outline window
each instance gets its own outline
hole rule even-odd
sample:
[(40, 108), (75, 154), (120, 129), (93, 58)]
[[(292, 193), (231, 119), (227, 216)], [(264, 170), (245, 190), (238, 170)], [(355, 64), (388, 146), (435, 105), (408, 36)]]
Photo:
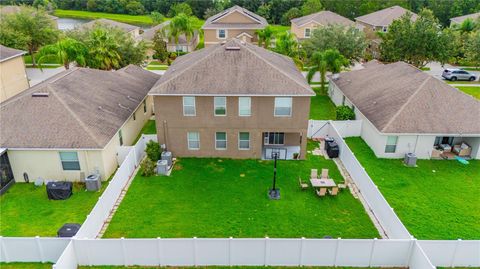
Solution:
[(215, 148), (218, 150), (223, 150), (227, 149), (227, 137), (226, 132), (216, 132), (215, 135)]
[(264, 133), (264, 144), (267, 145), (284, 145), (284, 133), (276, 132), (271, 132), (269, 133)]
[(215, 116), (226, 116), (227, 111), (226, 110), (226, 97), (214, 97), (214, 112)]
[(309, 28), (305, 28), (304, 33), (304, 37), (306, 38), (310, 38), (311, 34), (311, 29)]
[(351, 110), (352, 108), (352, 112), (355, 112), (355, 107), (352, 103)]
[(224, 29), (219, 29), (217, 32), (218, 38), (221, 39), (225, 39), (226, 37), (226, 30)]
[(143, 101), (143, 106), (144, 114), (148, 113), (147, 112), (147, 107), (146, 100)]
[(188, 145), (188, 149), (191, 150), (196, 150), (200, 149), (200, 137), (199, 132), (188, 132), (187, 135)]
[(290, 97), (276, 97), (275, 99), (274, 116), (291, 116), (292, 110), (292, 98)]
[(239, 97), (239, 116), (251, 116), (251, 98), (249, 97)]
[(346, 98), (345, 95), (343, 95), (342, 100), (342, 105), (345, 105)]
[(80, 170), (80, 164), (78, 158), (77, 152), (60, 152), (60, 158), (62, 165), (63, 170)]
[(249, 150), (250, 148), (250, 137), (249, 132), (240, 132), (239, 135), (239, 149), (242, 150)]
[(195, 97), (190, 96), (186, 96), (184, 97), (183, 98), (183, 112), (184, 116), (195, 116), (196, 114), (195, 101)]
[(119, 141), (121, 147), (123, 144), (123, 139), (122, 130), (119, 130), (119, 134), (118, 132), (119, 136)]
[(398, 136), (388, 136), (385, 148), (385, 153), (395, 153), (398, 139)]
[(384, 31), (382, 32), (387, 32), (387, 30), (388, 30), (386, 26), (384, 26), (382, 30)]

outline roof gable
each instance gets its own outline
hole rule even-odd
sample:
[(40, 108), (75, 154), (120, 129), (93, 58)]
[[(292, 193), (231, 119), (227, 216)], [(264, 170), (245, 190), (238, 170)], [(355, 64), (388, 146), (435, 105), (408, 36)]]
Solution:
[(354, 22), (342, 16), (330, 11), (322, 11), (315, 13), (305, 16), (297, 18), (291, 20), (292, 23), (300, 27), (301, 27), (309, 23), (313, 22), (320, 25), (325, 25), (337, 24), (347, 26), (353, 26)]
[(205, 23), (202, 27), (204, 29), (232, 28), (239, 28), (241, 29), (246, 27), (256, 29), (261, 29), (268, 25), (267, 21), (262, 17), (248, 10), (236, 5), (217, 14), (208, 18)]
[(474, 20), (480, 17), (480, 12), (476, 12), (478, 13), (469, 14), (462, 16), (451, 18), (451, 22), (460, 24), (467, 19), (472, 19)]
[(364, 23), (374, 26), (389, 26), (393, 21), (398, 19), (402, 17), (405, 13), (411, 13), (412, 15), (411, 19), (414, 21), (417, 19), (418, 15), (402, 7), (398, 6), (393, 6), (368, 14), (355, 18), (355, 20)]
[(3, 62), (13, 58), (19, 57), (25, 54), (27, 52), (20, 50), (19, 50), (12, 48), (7, 47), (0, 44), (0, 62)]

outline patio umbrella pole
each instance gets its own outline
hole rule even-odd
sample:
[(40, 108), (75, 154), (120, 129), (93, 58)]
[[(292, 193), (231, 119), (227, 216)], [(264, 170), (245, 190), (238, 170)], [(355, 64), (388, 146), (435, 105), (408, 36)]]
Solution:
[(274, 187), (269, 190), (269, 197), (270, 199), (279, 200), (280, 198), (280, 190), (276, 188), (276, 180), (277, 164), (278, 154), (279, 153), (275, 152), (271, 154), (274, 160), (274, 167), (273, 186)]

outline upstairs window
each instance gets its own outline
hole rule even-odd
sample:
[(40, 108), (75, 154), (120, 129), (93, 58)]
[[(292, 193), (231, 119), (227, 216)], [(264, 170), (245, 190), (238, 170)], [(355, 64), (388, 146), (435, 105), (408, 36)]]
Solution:
[(292, 98), (290, 97), (276, 97), (275, 100), (274, 112), (274, 116), (279, 117), (287, 117), (291, 116), (292, 112)]
[(215, 116), (226, 116), (227, 111), (226, 102), (226, 97), (214, 97), (214, 112)]
[(224, 29), (219, 29), (217, 33), (218, 33), (218, 38), (221, 39), (225, 39), (226, 37), (226, 30)]
[(195, 98), (195, 97), (190, 96), (186, 96), (184, 97), (183, 98), (183, 115), (186, 116), (194, 116), (196, 115)]
[(311, 36), (311, 29), (309, 28), (305, 28), (304, 33), (304, 37), (306, 38), (310, 38)]
[(249, 97), (239, 97), (239, 116), (251, 116), (251, 98)]

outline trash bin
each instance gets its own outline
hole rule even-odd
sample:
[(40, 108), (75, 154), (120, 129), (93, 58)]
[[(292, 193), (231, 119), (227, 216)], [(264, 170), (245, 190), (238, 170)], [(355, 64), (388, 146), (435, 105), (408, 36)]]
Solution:
[(169, 168), (172, 164), (172, 152), (168, 151), (163, 151), (161, 154), (161, 160), (167, 160), (167, 164)]
[(330, 158), (337, 158), (339, 155), (339, 148), (338, 144), (334, 141), (332, 141), (327, 143), (327, 154), (329, 157)]
[(85, 178), (86, 188), (89, 191), (97, 191), (101, 189), (101, 184), (100, 175), (98, 174), (91, 174)]
[(81, 225), (77, 223), (65, 223), (57, 232), (57, 237), (71, 237), (75, 236), (79, 229), (80, 229)]
[(333, 142), (335, 141), (334, 138), (330, 137), (327, 137), (323, 140), (325, 140), (324, 150), (328, 150), (328, 146), (329, 142)]
[(157, 161), (157, 174), (160, 175), (166, 175), (168, 170), (168, 161), (166, 160), (161, 160)]

